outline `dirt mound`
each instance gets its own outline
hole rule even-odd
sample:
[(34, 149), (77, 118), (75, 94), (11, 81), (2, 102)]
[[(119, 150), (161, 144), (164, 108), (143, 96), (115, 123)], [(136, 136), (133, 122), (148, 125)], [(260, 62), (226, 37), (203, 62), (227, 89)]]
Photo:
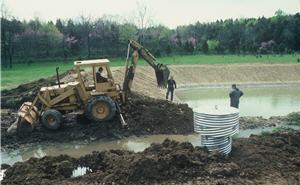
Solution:
[(17, 147), (21, 144), (25, 144), (45, 142), (67, 142), (77, 140), (89, 142), (103, 138), (120, 138), (132, 135), (170, 134), (188, 134), (193, 132), (193, 111), (185, 104), (175, 104), (162, 100), (158, 100), (138, 95), (133, 95), (129, 99), (127, 104), (126, 104), (121, 107), (123, 112), (124, 117), (129, 126), (129, 129), (123, 129), (117, 117), (111, 121), (102, 123), (101, 124), (89, 122), (83, 119), (76, 118), (75, 116), (69, 115), (64, 117), (64, 121), (61, 128), (56, 131), (50, 131), (41, 126), (32, 132), (27, 134), (18, 134), (10, 135), (6, 133), (7, 128), (17, 119), (15, 114), (1, 116), (1, 133), (2, 147), (7, 148), (13, 148)]
[(289, 124), (287, 125), (298, 125), (300, 122), (300, 112), (294, 112), (284, 116), (273, 116), (267, 119), (260, 116), (254, 117), (248, 117), (250, 116), (244, 117), (240, 117), (239, 124), (240, 129), (253, 129), (261, 127), (271, 127), (283, 125)]
[[(159, 100), (132, 93), (127, 103), (121, 106), (122, 112), (126, 122), (128, 123), (129, 127), (128, 129), (123, 129), (117, 117), (112, 121), (99, 124), (95, 123), (91, 123), (85, 119), (80, 118), (70, 115), (65, 116), (62, 126), (58, 131), (50, 131), (42, 127), (37, 128), (34, 132), (26, 134), (20, 134), (8, 135), (6, 132), (7, 128), (16, 120), (16, 111), (24, 101), (32, 101), (41, 87), (50, 85), (56, 82), (56, 77), (54, 76), (47, 79), (41, 79), (37, 81), (21, 85), (14, 89), (2, 91), (1, 102), (2, 100), (1, 108), (12, 109), (13, 113), (8, 110), (8, 114), (1, 116), (1, 133), (2, 147), (6, 148), (17, 147), (21, 144), (27, 144), (43, 142), (65, 142), (79, 140), (88, 142), (104, 138), (120, 138), (125, 136), (136, 135), (165, 134), (188, 134), (193, 132), (193, 111), (185, 104), (176, 104), (170, 103), (164, 100)], [(59, 77), (64, 78), (70, 77), (71, 80), (74, 80), (73, 71), (68, 71)]]
[[(266, 136), (256, 136), (246, 139), (240, 139), (234, 140), (233, 152), (227, 157), (217, 153), (210, 153), (204, 148), (194, 147), (189, 143), (182, 143), (166, 139), (162, 144), (153, 144), (148, 148), (142, 152), (136, 153), (119, 150), (115, 150), (100, 152), (94, 152), (91, 154), (83, 156), (77, 159), (66, 156), (50, 157), (46, 157), (39, 159), (31, 159), (22, 163), (18, 163), (7, 169), (5, 177), (1, 184), (112, 184), (299, 184), (300, 180), (300, 132), (290, 132), (278, 133)], [(78, 166), (83, 166), (89, 169), (86, 175), (78, 177), (71, 177), (71, 171)]]
[(289, 123), (288, 118), (288, 116), (273, 116), (267, 119), (260, 116), (256, 117), (251, 117), (247, 116), (249, 117), (241, 117), (239, 121), (240, 121), (240, 129), (253, 129), (261, 127), (273, 127), (275, 126)]
[[(10, 179), (8, 182), (3, 181), (2, 183), (5, 184), (43, 184), (48, 181), (59, 179), (67, 178), (71, 176), (72, 172), (75, 167), (76, 160), (68, 156), (61, 155), (55, 158), (51, 157), (46, 157), (39, 159), (35, 158), (31, 158), (23, 164), (19, 162), (13, 165), (13, 167), (8, 168), (5, 174), (5, 178)], [(16, 174), (27, 174), (25, 175), (18, 175)], [(42, 179), (46, 179), (45, 181)]]

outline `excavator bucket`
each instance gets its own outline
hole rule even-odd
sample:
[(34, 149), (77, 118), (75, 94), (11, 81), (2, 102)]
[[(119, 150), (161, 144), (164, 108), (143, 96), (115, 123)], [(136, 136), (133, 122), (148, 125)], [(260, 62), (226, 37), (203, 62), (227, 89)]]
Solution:
[(37, 107), (33, 106), (32, 103), (33, 102), (24, 102), (21, 106), (18, 112), (18, 117), (16, 121), (7, 129), (8, 133), (12, 133), (17, 131), (20, 132), (27, 132), (32, 131), (34, 127), (38, 124), (39, 117), (39, 113)]
[(162, 64), (158, 64), (157, 67), (157, 69), (155, 71), (156, 75), (157, 83), (159, 87), (166, 88), (167, 86), (167, 82), (169, 78), (170, 72), (167, 66)]
[[(133, 40), (129, 40), (128, 50), (127, 57), (128, 59), (129, 53), (129, 47), (133, 48), (134, 50), (138, 52), (138, 54), (142, 56), (142, 57), (149, 65), (155, 69), (156, 77), (158, 86), (162, 88), (164, 88), (167, 86), (167, 82), (170, 74), (170, 72), (167, 66), (162, 64), (158, 63), (156, 58), (145, 48), (137, 42)], [(139, 60), (138, 59), (138, 55), (135, 55), (135, 61)]]

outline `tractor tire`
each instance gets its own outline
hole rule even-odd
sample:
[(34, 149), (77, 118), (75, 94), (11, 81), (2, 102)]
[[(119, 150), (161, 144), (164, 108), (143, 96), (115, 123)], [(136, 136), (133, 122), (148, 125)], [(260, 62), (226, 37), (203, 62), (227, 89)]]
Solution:
[(85, 114), (88, 119), (95, 122), (108, 121), (112, 119), (115, 116), (116, 112), (116, 107), (115, 103), (110, 97), (106, 96), (98, 96), (90, 99), (87, 104), (85, 110)]
[(46, 127), (46, 128), (51, 130), (55, 130), (59, 128), (62, 122), (62, 115), (59, 111), (52, 109), (48, 109), (50, 110), (46, 110), (43, 114), (41, 120), (42, 118), (42, 125)]

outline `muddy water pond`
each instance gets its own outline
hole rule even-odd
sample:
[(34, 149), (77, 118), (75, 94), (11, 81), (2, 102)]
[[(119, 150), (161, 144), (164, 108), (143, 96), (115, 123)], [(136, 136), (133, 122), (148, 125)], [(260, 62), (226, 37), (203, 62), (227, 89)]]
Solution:
[[(23, 161), (28, 159), (34, 157), (40, 158), (46, 156), (55, 156), (63, 154), (69, 155), (73, 157), (79, 157), (83, 155), (91, 153), (94, 151), (101, 151), (113, 149), (119, 149), (128, 150), (136, 152), (139, 152), (150, 146), (151, 143), (160, 143), (167, 138), (182, 142), (191, 142), (195, 146), (201, 146), (200, 135), (196, 134), (192, 134), (190, 135), (152, 135), (140, 137), (130, 137), (119, 140), (101, 140), (90, 143), (64, 143), (36, 145), (25, 145), (20, 148), (15, 150), (11, 150), (1, 151), (1, 164), (4, 163), (12, 165), (16, 162)], [(278, 127), (270, 127), (268, 128), (260, 128), (254, 129), (240, 130), (238, 134), (234, 137), (239, 137), (246, 138), (253, 134), (260, 134), (263, 132), (271, 132)], [(296, 130), (300, 130), (300, 126), (283, 126), (289, 128)]]
[[(265, 87), (253, 88), (255, 87), (241, 88), (245, 95), (240, 99), (240, 116), (261, 116), (267, 118), (271, 116), (277, 116), (286, 115), (292, 112), (300, 111), (300, 87), (293, 86), (295, 87)], [(198, 89), (185, 89), (176, 91), (176, 96), (183, 102), (187, 103), (191, 107), (211, 106), (220, 105), (225, 106), (229, 106), (230, 102), (228, 95), (231, 89), (229, 88), (210, 88), (202, 89), (198, 88)]]

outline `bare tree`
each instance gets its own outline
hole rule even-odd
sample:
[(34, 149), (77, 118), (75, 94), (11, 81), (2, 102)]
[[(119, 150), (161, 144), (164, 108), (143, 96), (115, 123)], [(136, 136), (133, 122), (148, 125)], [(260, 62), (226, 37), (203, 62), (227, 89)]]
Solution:
[(151, 25), (151, 21), (150, 8), (147, 6), (145, 2), (138, 2), (137, 5), (137, 11), (135, 16), (136, 24), (139, 30), (139, 40), (142, 44), (144, 40), (145, 29)]
[(11, 13), (6, 5), (4, 0), (1, 1), (3, 2), (0, 2), (1, 4), (1, 18), (11, 19), (9, 18), (13, 17), (11, 15)]

